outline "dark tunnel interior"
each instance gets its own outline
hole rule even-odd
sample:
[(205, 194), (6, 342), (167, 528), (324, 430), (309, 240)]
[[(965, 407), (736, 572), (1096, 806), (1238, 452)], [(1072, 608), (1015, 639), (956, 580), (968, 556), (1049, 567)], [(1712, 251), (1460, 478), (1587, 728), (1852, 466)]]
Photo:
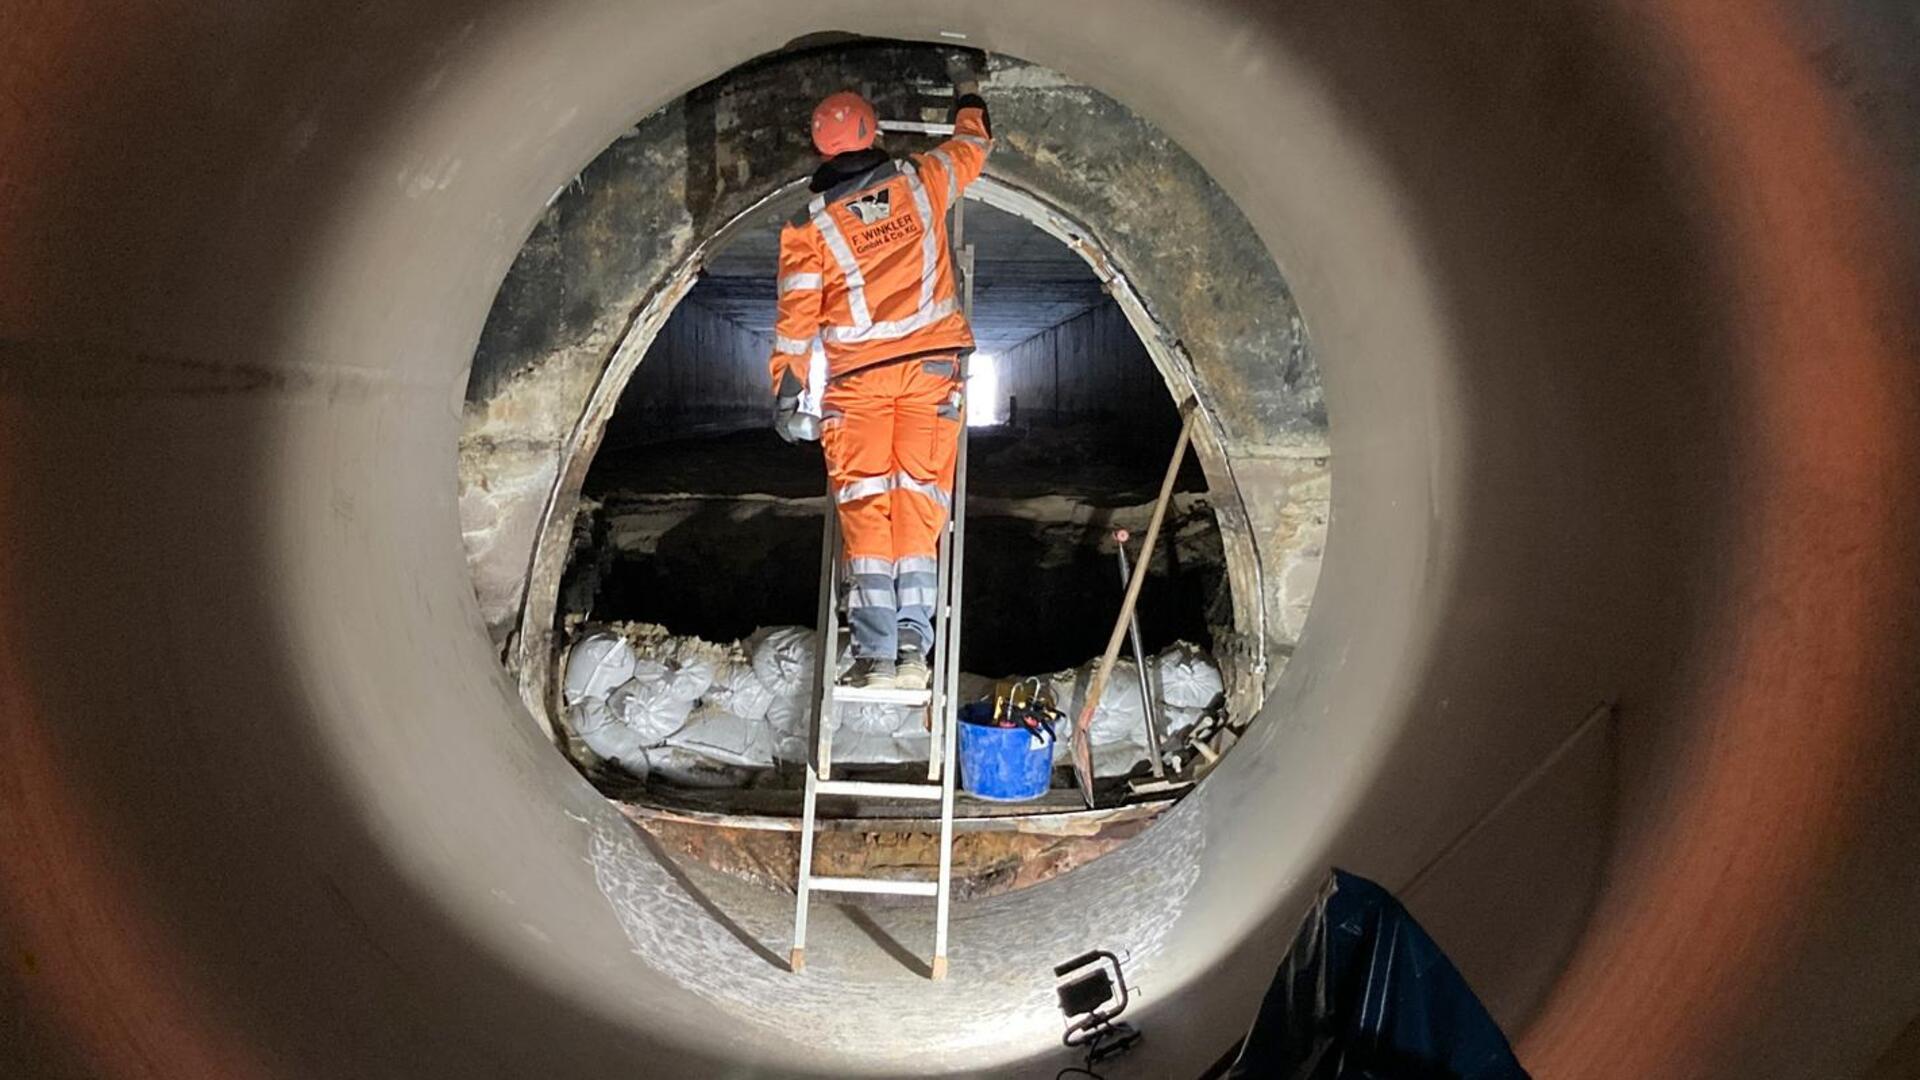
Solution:
[[(977, 250), (974, 369), (988, 368), (990, 382), (973, 379), (967, 593), (969, 626), (961, 660), (968, 671), (997, 676), (1060, 670), (1101, 652), (1109, 627), (1097, 612), (1117, 603), (1124, 588), (1110, 539), (1119, 510), (1151, 504), (1179, 429), (1179, 413), (1144, 347), (1080, 255), (1013, 215), (978, 202), (967, 211), (966, 235)], [(822, 467), (817, 444), (790, 446), (773, 437), (765, 371), (772, 315), (776, 221), (746, 230), (706, 263), (699, 280), (665, 324), (624, 392), (582, 490), (595, 509), (576, 542), (558, 615), (600, 621), (641, 621), (719, 641), (748, 637), (759, 626), (812, 623), (815, 611)], [(1213, 629), (1233, 622), (1225, 555), (1205, 494), (1208, 484), (1197, 461), (1188, 458), (1178, 485), (1183, 502), (1139, 603), (1143, 637), (1150, 652), (1182, 640), (1210, 646)]]

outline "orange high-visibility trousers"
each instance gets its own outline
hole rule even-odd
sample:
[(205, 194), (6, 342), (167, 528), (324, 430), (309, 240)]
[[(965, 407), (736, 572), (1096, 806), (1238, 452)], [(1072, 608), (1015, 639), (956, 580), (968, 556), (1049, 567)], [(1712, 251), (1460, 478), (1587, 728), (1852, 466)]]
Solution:
[(840, 518), (849, 589), (849, 613), (855, 658), (895, 659), (902, 644), (932, 653), (932, 617), (937, 598), (937, 557), (940, 533), (950, 512), (959, 437), (964, 421), (964, 403), (957, 355), (916, 356), (869, 367), (830, 381), (823, 399), (822, 443), (831, 487)]

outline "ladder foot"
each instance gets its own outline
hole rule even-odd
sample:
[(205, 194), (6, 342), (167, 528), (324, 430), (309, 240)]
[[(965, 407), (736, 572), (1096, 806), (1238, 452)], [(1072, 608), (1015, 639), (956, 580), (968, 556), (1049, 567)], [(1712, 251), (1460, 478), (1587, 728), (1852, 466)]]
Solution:
[(946, 956), (937, 956), (932, 959), (931, 972), (931, 978), (936, 981), (942, 981), (946, 979), (948, 971), (948, 961)]
[(801, 973), (805, 967), (805, 948), (797, 947), (790, 951), (789, 963), (790, 971), (794, 973)]

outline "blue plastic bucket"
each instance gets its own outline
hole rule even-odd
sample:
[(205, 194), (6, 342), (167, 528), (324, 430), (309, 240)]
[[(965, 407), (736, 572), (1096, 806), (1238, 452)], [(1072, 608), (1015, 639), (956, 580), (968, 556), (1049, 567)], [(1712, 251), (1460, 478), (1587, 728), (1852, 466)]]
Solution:
[(976, 702), (961, 708), (958, 735), (958, 753), (963, 789), (976, 797), (997, 801), (1026, 801), (1046, 793), (1051, 778), (1054, 736), (1050, 729), (1038, 734), (1024, 727), (1001, 728), (992, 725), (992, 702)]

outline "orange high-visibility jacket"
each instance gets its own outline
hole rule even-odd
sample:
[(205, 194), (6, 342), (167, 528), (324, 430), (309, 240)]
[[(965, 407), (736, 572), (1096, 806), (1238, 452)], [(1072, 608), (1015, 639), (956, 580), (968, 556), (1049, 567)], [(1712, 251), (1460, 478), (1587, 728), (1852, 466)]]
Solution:
[(948, 243), (946, 213), (967, 185), (980, 175), (992, 141), (984, 110), (970, 104), (955, 111), (955, 135), (930, 152), (904, 160), (888, 160), (811, 200), (805, 220), (787, 225), (781, 235), (778, 280), (779, 299), (771, 371), (776, 394), (786, 373), (805, 386), (814, 339), (824, 346), (830, 378), (903, 356), (933, 351), (966, 349), (974, 344), (970, 328), (961, 310)]

